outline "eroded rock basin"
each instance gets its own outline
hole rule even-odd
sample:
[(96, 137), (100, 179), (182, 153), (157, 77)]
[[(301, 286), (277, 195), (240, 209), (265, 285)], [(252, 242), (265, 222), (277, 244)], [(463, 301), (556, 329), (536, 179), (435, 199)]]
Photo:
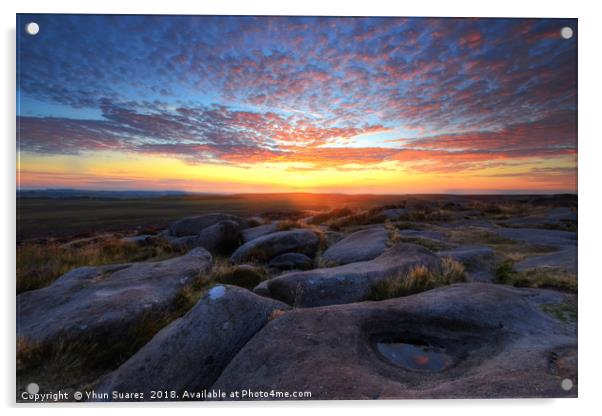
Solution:
[[(561, 389), (561, 377), (550, 369), (549, 359), (551, 352), (558, 353), (568, 346), (576, 345), (575, 327), (551, 318), (542, 311), (541, 304), (562, 302), (563, 295), (556, 292), (537, 289), (519, 289), (498, 285), (474, 283), (449, 286), (410, 296), (383, 301), (296, 309), (269, 323), (249, 341), (224, 370), (214, 385), (214, 389), (232, 389), (312, 391), (312, 399), (378, 399), (529, 397), (574, 397), (576, 389), (567, 392)], [(562, 360), (562, 374), (576, 374), (576, 368), (570, 359)]]

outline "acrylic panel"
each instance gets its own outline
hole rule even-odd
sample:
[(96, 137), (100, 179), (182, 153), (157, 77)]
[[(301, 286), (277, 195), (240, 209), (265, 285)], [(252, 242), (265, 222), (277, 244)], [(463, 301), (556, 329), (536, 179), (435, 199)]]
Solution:
[(292, 400), (577, 397), (577, 19), (469, 18), (21, 14), (17, 16), (17, 376), (17, 402), (84, 401)]

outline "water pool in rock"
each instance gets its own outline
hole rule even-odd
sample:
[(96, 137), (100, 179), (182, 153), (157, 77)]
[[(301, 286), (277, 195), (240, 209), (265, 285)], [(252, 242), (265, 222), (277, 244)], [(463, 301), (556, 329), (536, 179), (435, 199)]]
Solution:
[(376, 348), (383, 357), (393, 364), (413, 371), (438, 372), (445, 370), (452, 362), (451, 357), (446, 354), (445, 349), (420, 342), (395, 341), (393, 342), (376, 342)]

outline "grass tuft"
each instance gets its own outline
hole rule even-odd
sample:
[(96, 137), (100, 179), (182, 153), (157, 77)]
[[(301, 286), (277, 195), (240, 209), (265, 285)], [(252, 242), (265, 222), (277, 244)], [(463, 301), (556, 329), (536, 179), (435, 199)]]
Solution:
[(315, 225), (319, 225), (327, 222), (334, 219), (343, 217), (348, 216), (354, 213), (354, 211), (348, 208), (341, 208), (335, 209), (330, 211), (318, 214), (314, 216), (309, 220), (309, 224)]
[(233, 265), (229, 263), (228, 259), (223, 258), (219, 258), (215, 264), (211, 274), (211, 280), (214, 282), (224, 284), (234, 285), (251, 290), (261, 282), (267, 278), (267, 273), (263, 267), (246, 265)]
[(569, 323), (576, 322), (577, 320), (578, 309), (577, 306), (577, 299), (574, 297), (568, 297), (564, 302), (558, 303), (543, 304), (539, 306), (543, 312), (562, 322)]
[(467, 278), (464, 266), (460, 263), (450, 258), (443, 258), (440, 270), (433, 270), (423, 265), (414, 266), (407, 273), (403, 273), (391, 278), (383, 280), (375, 284), (369, 297), (370, 300), (382, 300), (400, 297), (422, 292), (446, 285), (462, 282), (466, 282)]
[(554, 289), (572, 293), (577, 293), (577, 279), (573, 275), (554, 268), (537, 268), (524, 271), (517, 271), (514, 267), (514, 261), (507, 259), (498, 264), (494, 271), (494, 277), (496, 283), (511, 285), (517, 287), (546, 288)]
[(165, 241), (157, 239), (157, 244), (142, 247), (135, 244), (124, 242), (116, 238), (108, 238), (82, 246), (67, 246), (56, 243), (37, 244), (33, 243), (27, 243), (17, 247), (17, 262), (16, 285), (17, 293), (44, 287), (52, 283), (55, 279), (76, 267), (101, 265), (116, 263), (125, 263), (150, 260), (162, 260), (177, 254)]

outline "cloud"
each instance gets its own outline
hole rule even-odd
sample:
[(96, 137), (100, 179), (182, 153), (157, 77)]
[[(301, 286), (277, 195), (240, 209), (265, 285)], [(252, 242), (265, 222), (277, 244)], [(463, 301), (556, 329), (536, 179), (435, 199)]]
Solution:
[[(220, 163), (247, 167), (257, 163), (293, 163), (292, 169), (367, 169), (388, 162), (415, 172), (453, 173), (506, 165), (539, 158), (574, 158), (577, 146), (576, 39), (564, 40), (558, 35), (561, 26), (571, 25), (577, 34), (576, 19), (478, 19), (173, 16), (29, 15), (20, 18), (37, 20), (43, 29), (37, 37), (18, 36), (18, 94), (44, 104), (38, 107), (22, 105), (17, 119), (20, 150), (41, 154), (77, 154), (106, 150), (144, 154), (166, 155), (192, 163)], [(92, 109), (103, 115), (97, 119), (78, 119), (67, 110), (58, 115), (55, 106), (71, 109)], [(391, 142), (392, 131), (416, 131), (420, 136), (404, 136)]]
[(530, 123), (517, 123), (499, 131), (469, 131), (462, 133), (422, 137), (415, 139), (400, 138), (398, 147), (380, 147), (376, 146), (350, 147), (344, 145), (358, 136), (387, 131), (381, 124), (342, 128), (325, 125), (321, 120), (309, 121), (283, 117), (272, 112), (260, 113), (240, 111), (225, 107), (181, 107), (170, 111), (158, 105), (153, 113), (136, 111), (136, 103), (124, 108), (105, 101), (102, 105), (104, 120), (84, 120), (57, 118), (19, 117), (19, 144), (22, 151), (51, 154), (73, 154), (103, 150), (171, 156), (191, 163), (222, 163), (241, 166), (248, 166), (259, 163), (302, 163), (315, 169), (330, 168), (344, 168), (350, 165), (372, 166), (391, 161), (416, 171), (448, 172), (480, 169), (502, 161), (564, 156), (576, 153), (576, 121), (571, 113), (558, 113)]
[(115, 102), (166, 100), (184, 106), (189, 99), (233, 107), (245, 105), (267, 108), (290, 108), (297, 112), (318, 113), (341, 127), (364, 123), (367, 115), (375, 117), (375, 123), (451, 131), (499, 128), (509, 123), (530, 121), (531, 115), (576, 108), (576, 42), (561, 39), (557, 31), (566, 23), (576, 28), (576, 21), (552, 19), (445, 19), (272, 17), (174, 16), (167, 18), (152, 16), (79, 16), (46, 15), (37, 17), (46, 29), (37, 39), (23, 37), (19, 38), (20, 88), (22, 93), (39, 99), (77, 107), (99, 108), (104, 100)]

